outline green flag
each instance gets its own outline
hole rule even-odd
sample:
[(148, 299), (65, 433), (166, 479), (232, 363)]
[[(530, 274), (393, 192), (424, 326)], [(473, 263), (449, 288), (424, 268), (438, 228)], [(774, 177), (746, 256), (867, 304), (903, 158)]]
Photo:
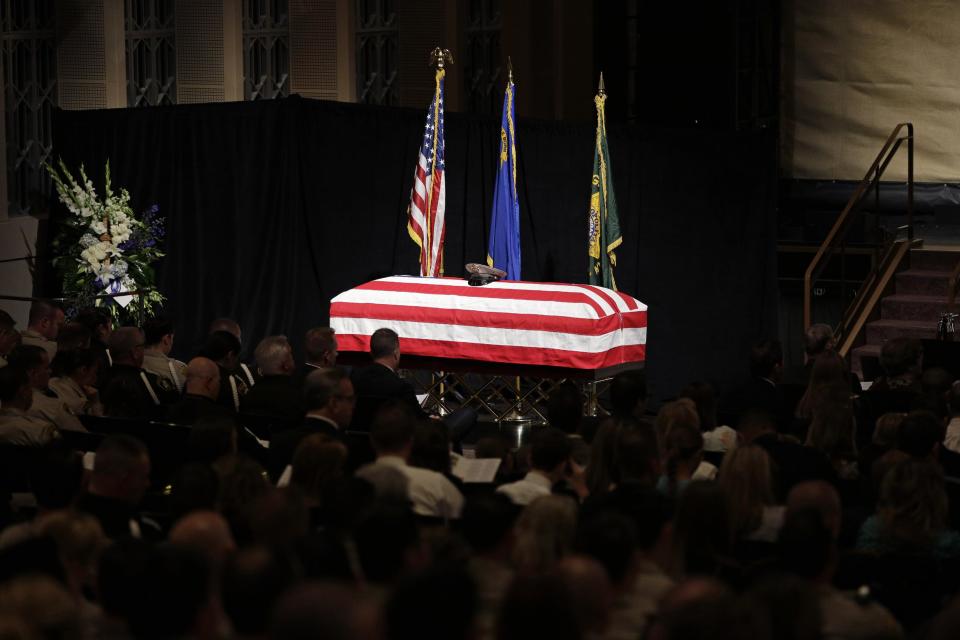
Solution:
[(617, 290), (613, 270), (616, 265), (615, 250), (622, 242), (615, 197), (606, 136), (604, 105), (606, 98), (601, 75), (600, 89), (595, 99), (597, 114), (596, 142), (593, 171), (589, 221), (589, 283)]

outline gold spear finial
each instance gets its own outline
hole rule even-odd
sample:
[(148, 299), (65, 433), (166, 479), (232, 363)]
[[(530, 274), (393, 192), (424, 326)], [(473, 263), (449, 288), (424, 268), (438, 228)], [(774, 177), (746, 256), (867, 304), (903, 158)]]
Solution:
[(508, 57), (508, 81), (511, 85), (513, 82), (513, 74), (512, 61), (509, 55)]
[(429, 65), (443, 70), (447, 64), (451, 65), (454, 64), (454, 59), (451, 53), (448, 49), (442, 49), (438, 47), (431, 51), (429, 58)]
[(603, 77), (603, 73), (602, 71), (600, 72), (599, 87), (598, 92), (601, 96), (605, 95), (605, 90)]

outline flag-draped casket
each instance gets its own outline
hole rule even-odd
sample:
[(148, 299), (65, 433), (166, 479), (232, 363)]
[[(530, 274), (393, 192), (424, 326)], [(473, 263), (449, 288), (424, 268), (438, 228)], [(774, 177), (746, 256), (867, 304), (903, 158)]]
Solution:
[(516, 281), (500, 281), (484, 286), (470, 286), (465, 280), (454, 278), (423, 278), (398, 276), (374, 280), (340, 294), (331, 301), (330, 324), (336, 331), (339, 351), (367, 352), (369, 348), (369, 337), (377, 329), (387, 327), (397, 332), (401, 339), (401, 350), (404, 355), (586, 370), (596, 370), (645, 360), (647, 325), (647, 306), (628, 295), (598, 286)]

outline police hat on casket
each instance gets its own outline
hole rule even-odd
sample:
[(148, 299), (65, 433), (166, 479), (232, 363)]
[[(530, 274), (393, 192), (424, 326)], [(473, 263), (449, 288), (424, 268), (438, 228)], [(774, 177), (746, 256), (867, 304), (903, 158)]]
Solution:
[(465, 267), (469, 274), (468, 283), (472, 286), (482, 286), (499, 280), (508, 275), (502, 270), (477, 263), (468, 263)]

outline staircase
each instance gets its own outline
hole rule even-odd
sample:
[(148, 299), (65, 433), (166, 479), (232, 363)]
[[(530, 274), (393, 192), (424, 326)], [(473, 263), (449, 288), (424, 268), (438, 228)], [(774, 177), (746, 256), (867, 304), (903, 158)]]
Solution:
[(939, 316), (947, 310), (948, 285), (952, 271), (960, 258), (960, 246), (953, 248), (927, 249), (921, 248), (911, 250), (909, 254), (909, 267), (896, 273), (892, 292), (888, 292), (883, 296), (879, 305), (879, 318), (866, 323), (865, 342), (851, 351), (851, 363), (853, 370), (862, 375), (861, 358), (865, 356), (878, 357), (882, 346), (886, 340), (897, 337), (924, 339), (936, 339)]

